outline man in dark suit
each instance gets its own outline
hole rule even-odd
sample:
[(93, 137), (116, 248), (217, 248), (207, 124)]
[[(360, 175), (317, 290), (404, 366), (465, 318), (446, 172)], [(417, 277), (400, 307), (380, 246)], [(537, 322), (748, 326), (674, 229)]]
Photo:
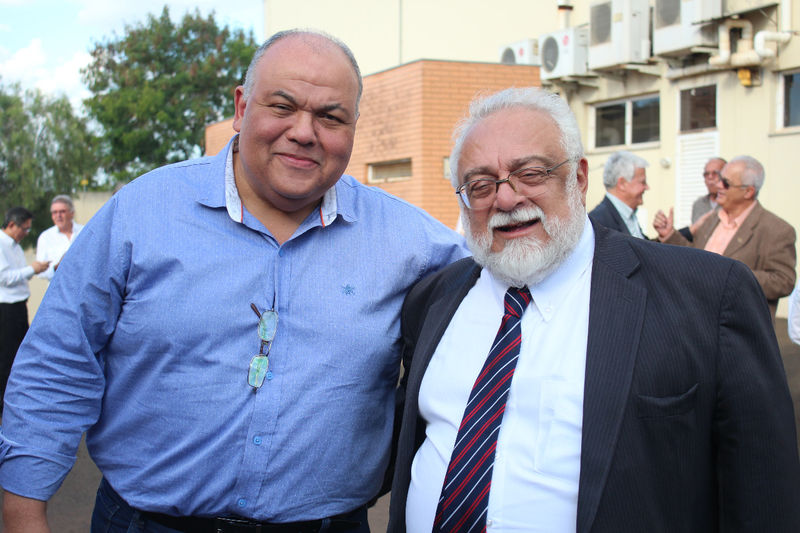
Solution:
[(589, 218), (596, 224), (600, 224), (614, 230), (640, 238), (646, 238), (639, 225), (636, 213), (638, 208), (643, 202), (643, 194), (649, 187), (646, 180), (646, 167), (649, 166), (646, 160), (628, 151), (617, 151), (610, 156), (604, 165), (603, 180), (606, 191), (604, 199), (589, 214)]
[(474, 254), (419, 282), (406, 298), (402, 316), (405, 372), (400, 389), (405, 401), (392, 489), (389, 531), (478, 531), (482, 530), (597, 533), (642, 532), (800, 532), (800, 473), (791, 401), (767, 306), (750, 271), (740, 263), (712, 254), (635, 239), (589, 222), (586, 212), (587, 167), (575, 118), (562, 98), (537, 89), (509, 89), (475, 102), (458, 133), (451, 157), (453, 182), (461, 200), (465, 235)]
[(758, 200), (758, 194), (765, 180), (764, 168), (754, 157), (740, 156), (733, 159), (723, 167), (719, 177), (717, 200), (720, 209), (703, 220), (693, 231), (693, 240), (687, 240), (681, 231), (673, 231), (672, 210), (668, 216), (660, 211), (655, 215), (654, 226), (663, 242), (688, 246), (713, 252), (741, 261), (752, 270), (766, 297), (774, 318), (779, 298), (788, 296), (794, 288), (796, 276), (795, 269), (796, 264), (795, 231), (791, 225), (762, 206)]

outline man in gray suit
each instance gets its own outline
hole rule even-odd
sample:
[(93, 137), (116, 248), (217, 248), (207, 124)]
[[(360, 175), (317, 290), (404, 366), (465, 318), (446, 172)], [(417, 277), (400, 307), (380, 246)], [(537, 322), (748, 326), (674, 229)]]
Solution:
[(720, 174), (717, 196), (717, 202), (720, 208), (717, 213), (706, 218), (694, 231), (693, 239), (690, 243), (681, 232), (673, 230), (672, 210), (668, 216), (659, 210), (653, 223), (661, 241), (711, 251), (741, 261), (752, 270), (766, 297), (773, 317), (776, 311), (778, 300), (792, 292), (796, 278), (795, 267), (796, 263), (795, 234), (794, 228), (778, 216), (767, 210), (758, 201), (758, 194), (765, 180), (764, 168), (755, 158), (748, 156), (738, 156), (724, 166)]
[(768, 309), (752, 274), (744, 265), (723, 257), (637, 239), (589, 222), (585, 207), (588, 168), (575, 119), (564, 99), (537, 89), (509, 89), (473, 103), (469, 116), (459, 130), (450, 160), (467, 240), (475, 258), (463, 259), (418, 283), (405, 300), (402, 316), (405, 373), (399, 389), (405, 401), (392, 490), (390, 532), (515, 530), (553, 532), (800, 532), (800, 474), (791, 401)]

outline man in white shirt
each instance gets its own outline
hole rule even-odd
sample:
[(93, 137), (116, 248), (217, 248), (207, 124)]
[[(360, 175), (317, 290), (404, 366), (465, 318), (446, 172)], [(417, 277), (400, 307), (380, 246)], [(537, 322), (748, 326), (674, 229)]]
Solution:
[(40, 234), (37, 243), (37, 260), (49, 262), (50, 266), (43, 272), (37, 275), (41, 278), (51, 280), (63, 256), (84, 226), (73, 221), (75, 212), (72, 199), (66, 195), (57, 195), (52, 199), (50, 210), (54, 225)]
[(643, 193), (649, 189), (646, 179), (646, 169), (649, 165), (646, 160), (628, 151), (617, 151), (610, 156), (604, 165), (603, 180), (607, 192), (602, 202), (589, 213), (589, 217), (593, 222), (601, 224), (611, 229), (640, 238), (645, 238), (637, 218), (637, 209), (643, 202)]
[(457, 133), (450, 161), (467, 242), (474, 254), (417, 283), (404, 302), (402, 320), (404, 373), (399, 392), (404, 401), (391, 498), (389, 531), (592, 533), (702, 531), (800, 532), (800, 474), (792, 405), (766, 302), (752, 273), (743, 264), (713, 254), (636, 239), (589, 222), (585, 207), (588, 169), (576, 120), (563, 98), (532, 88), (508, 89), (475, 102)]
[(44, 271), (48, 266), (48, 262), (34, 261), (30, 266), (26, 265), (24, 252), (18, 243), (30, 232), (32, 221), (32, 213), (23, 207), (12, 207), (5, 215), (3, 228), (0, 234), (0, 403), (2, 400), (10, 371), (16, 352), (28, 329), (27, 300), (30, 294), (28, 280), (35, 274)]

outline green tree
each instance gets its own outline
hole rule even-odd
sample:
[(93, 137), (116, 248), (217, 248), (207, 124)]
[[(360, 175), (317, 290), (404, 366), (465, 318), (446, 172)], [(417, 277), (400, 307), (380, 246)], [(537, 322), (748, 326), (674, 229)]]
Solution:
[(33, 230), (25, 243), (33, 243), (41, 230), (52, 225), (49, 213), (49, 203), (55, 194), (73, 194), (81, 188), (94, 187), (99, 163), (97, 152), (98, 139), (92, 132), (85, 118), (76, 115), (66, 96), (52, 97), (35, 90), (22, 91), (18, 84), (6, 86), (0, 83), (0, 209), (3, 215), (10, 206), (22, 205), (35, 214)]
[(96, 43), (91, 53), (93, 60), (81, 73), (93, 96), (85, 101), (89, 114), (103, 126), (106, 145), (103, 167), (118, 182), (126, 182), (140, 174), (164, 164), (199, 156), (204, 152), (204, 127), (233, 114), (233, 91), (241, 82), (257, 46), (252, 34), (218, 27), (212, 13), (204, 19), (197, 10), (192, 14), (187, 13), (178, 25), (172, 23), (166, 5), (160, 16), (148, 15), (145, 23), (125, 27), (123, 36), (116, 36), (105, 43)]

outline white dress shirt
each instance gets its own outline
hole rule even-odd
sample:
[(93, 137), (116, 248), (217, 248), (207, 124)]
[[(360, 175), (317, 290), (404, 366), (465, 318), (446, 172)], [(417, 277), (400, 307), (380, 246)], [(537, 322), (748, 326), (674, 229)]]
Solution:
[(54, 268), (60, 261), (71, 244), (81, 231), (84, 226), (73, 221), (72, 233), (69, 239), (64, 233), (60, 232), (57, 226), (52, 226), (40, 234), (37, 243), (36, 255), (37, 261), (48, 261), (51, 263), (46, 270), (37, 275), (38, 277), (51, 280), (55, 272)]
[[(588, 330), (591, 271), (594, 248), (594, 234), (588, 217), (579, 243), (565, 262), (541, 283), (528, 286), (534, 300), (524, 312), (521, 322), (522, 338), (521, 349), (498, 439), (488, 505), (487, 530), (503, 532), (519, 531), (557, 533), (575, 531), (580, 463), (585, 365)], [(484, 363), (502, 319), (504, 296), (508, 286), (498, 281), (485, 268), (476, 283), (459, 306), (433, 355), (422, 381), (419, 397), (420, 414), (427, 422), (426, 439), (414, 458), (406, 510), (407, 530), (413, 533), (430, 531), (456, 436), (472, 386)]]
[(28, 281), (34, 274), (34, 268), (26, 264), (24, 252), (16, 241), (3, 231), (0, 231), (0, 303), (15, 303), (26, 300), (30, 295)]
[(788, 334), (791, 340), (796, 344), (800, 344), (800, 282), (792, 292), (788, 299), (789, 308), (788, 313)]

